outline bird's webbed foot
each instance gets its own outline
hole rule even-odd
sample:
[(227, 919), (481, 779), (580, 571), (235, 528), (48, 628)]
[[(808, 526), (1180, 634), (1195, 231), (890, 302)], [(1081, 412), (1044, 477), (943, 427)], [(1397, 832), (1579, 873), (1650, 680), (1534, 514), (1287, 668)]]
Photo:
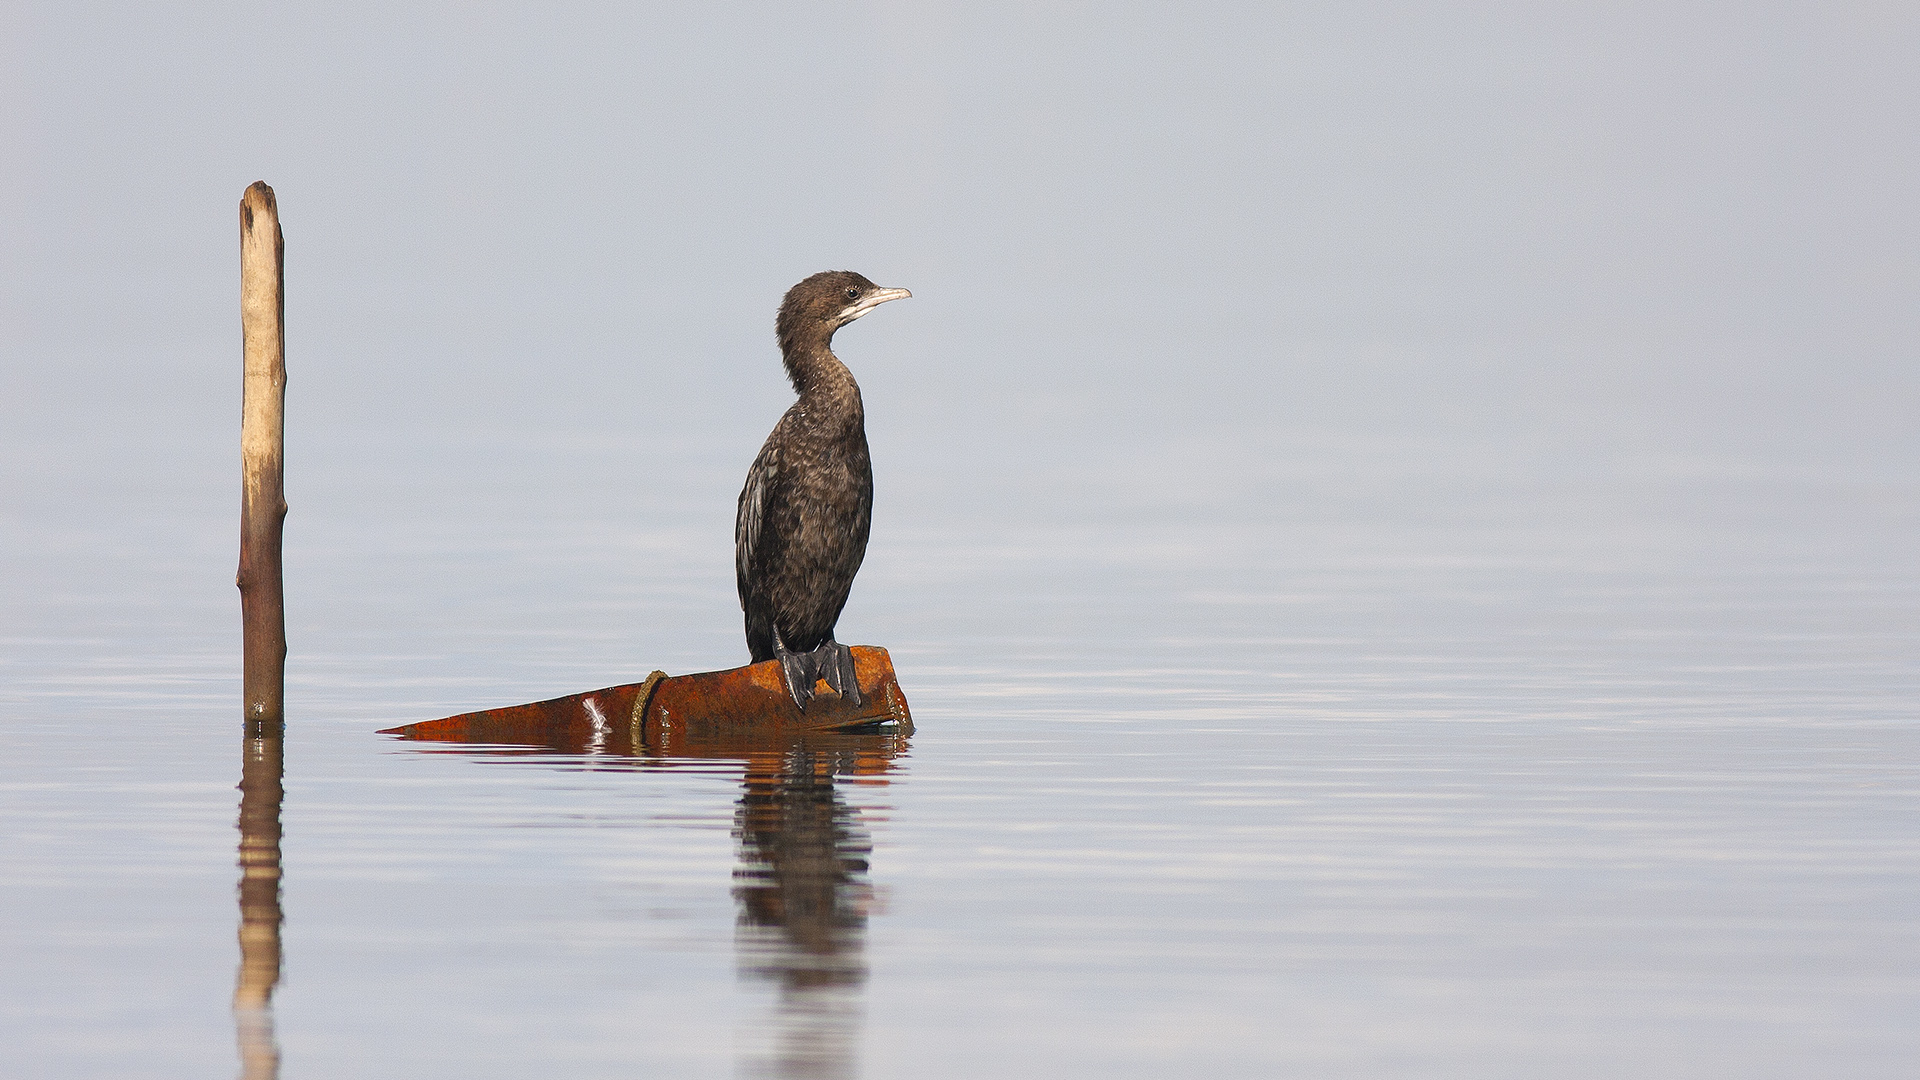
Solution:
[(791, 696), (800, 710), (804, 713), (808, 701), (812, 699), (816, 677), (813, 673), (813, 663), (817, 652), (797, 653), (788, 650), (777, 628), (774, 629), (773, 639), (775, 656), (781, 664), (784, 677)]
[(850, 647), (830, 638), (816, 649), (815, 653), (821, 657), (820, 666), (823, 676), (829, 684), (843, 699), (856, 706), (863, 703)]
[(813, 649), (803, 653), (790, 652), (776, 629), (774, 636), (775, 657), (780, 661), (787, 686), (793, 699), (803, 713), (813, 696), (815, 683), (822, 678), (843, 699), (854, 705), (860, 705), (863, 701), (850, 648), (829, 638)]

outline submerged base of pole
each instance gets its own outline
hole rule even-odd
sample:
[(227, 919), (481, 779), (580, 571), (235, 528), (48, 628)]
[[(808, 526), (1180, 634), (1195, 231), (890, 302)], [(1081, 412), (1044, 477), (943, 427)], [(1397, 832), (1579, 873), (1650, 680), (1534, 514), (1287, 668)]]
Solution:
[(380, 731), (412, 740), (595, 748), (608, 752), (671, 753), (686, 742), (762, 734), (791, 734), (858, 731), (893, 725), (904, 735), (913, 732), (911, 715), (885, 648), (852, 645), (855, 672), (863, 700), (859, 706), (842, 699), (822, 680), (804, 712), (792, 701), (778, 660), (731, 669), (672, 677), (656, 672), (646, 680), (534, 703), (469, 713)]

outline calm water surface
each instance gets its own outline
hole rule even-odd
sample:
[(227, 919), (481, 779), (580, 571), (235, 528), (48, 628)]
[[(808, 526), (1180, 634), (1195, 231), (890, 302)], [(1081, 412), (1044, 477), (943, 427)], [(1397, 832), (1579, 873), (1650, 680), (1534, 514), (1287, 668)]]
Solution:
[(1226, 446), (1193, 441), (1101, 475), (1029, 477), (1014, 514), (992, 515), (994, 492), (890, 493), (842, 637), (891, 647), (918, 732), (846, 736), (667, 760), (565, 748), (417, 746), (373, 734), (376, 727), (740, 661), (727, 554), (733, 460), (690, 456), (652, 504), (569, 505), (572, 490), (618, 479), (631, 446), (523, 455), (484, 516), (378, 483), (383, 447), (289, 489), (290, 718), (284, 744), (282, 975), (268, 1020), (235, 1026), (243, 907), (268, 928), (270, 893), (237, 894), (238, 780), (280, 749), (241, 732), (229, 490), (220, 467), (181, 457), (177, 483), (121, 493), (134, 523), (77, 508), (24, 472), (8, 532), (0, 758), (0, 1060), (9, 1076), (206, 1076), (272, 1069), (287, 1077), (946, 1076), (1905, 1076), (1920, 1048), (1920, 500), (1911, 481), (1642, 463), (1601, 468), (1439, 458), (1416, 447)]

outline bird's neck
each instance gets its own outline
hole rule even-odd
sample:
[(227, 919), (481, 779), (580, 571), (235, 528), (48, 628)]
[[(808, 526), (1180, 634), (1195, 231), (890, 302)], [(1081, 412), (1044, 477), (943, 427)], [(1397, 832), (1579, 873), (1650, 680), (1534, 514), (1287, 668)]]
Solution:
[(786, 351), (783, 357), (787, 371), (800, 399), (799, 404), (810, 416), (823, 423), (838, 422), (856, 426), (863, 422), (863, 407), (859, 388), (849, 369), (837, 357), (825, 343)]

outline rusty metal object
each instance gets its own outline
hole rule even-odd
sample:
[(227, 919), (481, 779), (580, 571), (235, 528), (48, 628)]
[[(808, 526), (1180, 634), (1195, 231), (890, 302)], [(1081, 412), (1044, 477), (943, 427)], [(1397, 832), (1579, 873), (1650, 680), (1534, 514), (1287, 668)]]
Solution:
[(753, 744), (760, 736), (859, 731), (894, 723), (902, 734), (912, 733), (911, 715), (885, 648), (851, 646), (863, 703), (856, 706), (842, 699), (821, 680), (805, 712), (796, 706), (787, 690), (778, 660), (725, 670), (670, 677), (658, 672), (647, 680), (529, 704), (470, 713), (381, 731), (413, 740), (594, 749), (615, 753), (709, 756), (723, 747)]

